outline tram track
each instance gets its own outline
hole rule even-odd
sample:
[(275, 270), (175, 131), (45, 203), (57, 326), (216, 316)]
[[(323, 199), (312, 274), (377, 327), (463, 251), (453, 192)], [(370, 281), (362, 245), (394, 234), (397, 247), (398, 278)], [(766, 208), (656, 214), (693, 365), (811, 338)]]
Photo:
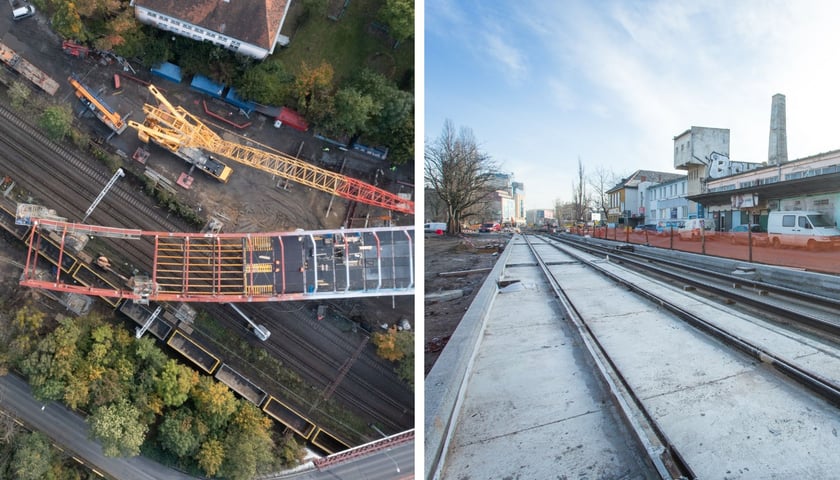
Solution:
[[(772, 371), (778, 382), (790, 382), (783, 390), (801, 390), (803, 386), (811, 396), (800, 401), (807, 403), (824, 401), (836, 407), (831, 415), (840, 419), (836, 409), (840, 404), (840, 375), (836, 368), (840, 361), (840, 346), (832, 339), (836, 322), (819, 322), (815, 321), (834, 301), (820, 294), (820, 305), (806, 315), (799, 311), (800, 305), (815, 297), (813, 292), (800, 297), (795, 290), (784, 288), (778, 290), (797, 302), (761, 301), (769, 296), (765, 293), (756, 293), (749, 303), (749, 309), (734, 309), (731, 304), (746, 302), (742, 288), (732, 288), (732, 278), (676, 268), (672, 261), (667, 268), (651, 266), (653, 259), (632, 259), (632, 252), (613, 249), (594, 251), (589, 245), (561, 244), (555, 239), (525, 236), (525, 241), (571, 322), (580, 334), (622, 414), (644, 451), (657, 453), (649, 458), (662, 478), (695, 478), (695, 466), (700, 473), (709, 466), (696, 464), (697, 454), (680, 439), (684, 432), (673, 433), (674, 429), (656, 408), (650, 406), (652, 393), (637, 394), (639, 372), (627, 369), (627, 352), (612, 355), (618, 341), (605, 335), (608, 330), (599, 324), (604, 319), (592, 316), (595, 309), (583, 302), (577, 293), (567, 293), (577, 287), (560, 277), (569, 273), (566, 265), (573, 264), (576, 272), (582, 269), (596, 272), (612, 285), (611, 290), (598, 292), (610, 298), (612, 289), (630, 291), (651, 306), (647, 315), (681, 321), (739, 355), (748, 355), (757, 375), (765, 376)], [(805, 316), (810, 330), (823, 325), (828, 334), (817, 338), (776, 322), (766, 322), (767, 317), (786, 317), (794, 320)], [(757, 392), (741, 400), (757, 409), (763, 400)], [(701, 288), (719, 298), (713, 301), (700, 292)], [(673, 380), (678, 383), (693, 383), (689, 378)], [(663, 355), (662, 363), (678, 362)], [(699, 363), (720, 361), (697, 358)], [(729, 289), (719, 287), (729, 281)], [(781, 306), (790, 303), (786, 310)]]
[(587, 252), (604, 257), (633, 269), (646, 272), (668, 281), (676, 281), (688, 288), (694, 288), (717, 298), (723, 303), (729, 305), (745, 305), (766, 316), (776, 318), (778, 322), (801, 328), (805, 327), (826, 337), (840, 340), (840, 320), (836, 312), (840, 311), (840, 299), (818, 292), (756, 280), (750, 277), (750, 267), (745, 263), (735, 273), (721, 272), (671, 259), (666, 256), (640, 252), (635, 249), (617, 248), (595, 243), (579, 241), (574, 237), (555, 236), (551, 238)]

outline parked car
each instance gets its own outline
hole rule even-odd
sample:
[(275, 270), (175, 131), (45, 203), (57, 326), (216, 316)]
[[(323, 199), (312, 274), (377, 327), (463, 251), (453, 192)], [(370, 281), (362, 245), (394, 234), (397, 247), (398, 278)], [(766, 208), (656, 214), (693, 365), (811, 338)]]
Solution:
[(840, 247), (840, 230), (821, 213), (816, 211), (774, 211), (769, 213), (768, 222), (768, 234), (773, 247), (789, 246), (804, 247), (811, 250), (821, 247)]
[(751, 238), (752, 246), (765, 246), (769, 245), (769, 238), (765, 230), (760, 225), (756, 224), (748, 225), (744, 224), (733, 227), (729, 232), (730, 240), (730, 244), (740, 244), (747, 245)]
[(439, 235), (443, 235), (446, 233), (447, 227), (446, 223), (438, 222), (432, 222), (424, 224), (424, 233), (430, 233)]
[(499, 223), (483, 223), (479, 229), (479, 232), (482, 233), (498, 232), (501, 228)]
[(715, 224), (713, 219), (707, 218), (698, 219), (697, 218), (685, 220), (685, 224), (679, 228), (678, 232), (680, 240), (699, 240), (704, 237), (711, 240), (715, 235)]
[(26, 5), (26, 6), (14, 9), (12, 13), (13, 13), (13, 20), (20, 20), (34, 15), (36, 11), (34, 6), (30, 5)]
[(656, 233), (657, 231), (657, 225), (653, 224), (645, 224), (643, 225), (639, 225), (634, 228), (634, 232), (641, 233), (647, 231), (651, 233)]

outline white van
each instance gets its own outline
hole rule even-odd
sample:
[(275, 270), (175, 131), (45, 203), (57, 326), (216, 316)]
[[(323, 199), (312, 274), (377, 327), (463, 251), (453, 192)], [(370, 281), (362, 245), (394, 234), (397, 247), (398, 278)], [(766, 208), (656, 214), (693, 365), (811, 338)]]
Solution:
[(442, 235), (446, 233), (447, 226), (446, 223), (438, 222), (432, 222), (424, 224), (424, 233), (431, 233), (439, 235)]
[(31, 5), (27, 5), (13, 10), (13, 20), (20, 20), (31, 16), (35, 14), (35, 7)]
[(677, 232), (680, 240), (699, 240), (704, 237), (711, 238), (715, 236), (715, 224), (713, 219), (709, 218), (693, 218), (685, 221), (684, 225), (678, 228)]
[(820, 247), (833, 247), (840, 246), (840, 230), (821, 213), (814, 211), (775, 211), (769, 213), (767, 229), (770, 245), (776, 248), (783, 246), (807, 247), (810, 251)]

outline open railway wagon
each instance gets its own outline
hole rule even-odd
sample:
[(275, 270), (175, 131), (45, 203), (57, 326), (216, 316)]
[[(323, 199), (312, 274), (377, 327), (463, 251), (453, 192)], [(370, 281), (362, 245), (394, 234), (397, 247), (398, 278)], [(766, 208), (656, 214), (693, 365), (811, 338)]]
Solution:
[[(242, 397), (261, 408), (268, 416), (326, 454), (332, 454), (351, 448), (350, 444), (324, 429), (296, 409), (280, 399), (267, 393), (256, 384), (224, 362), (190, 334), (190, 327), (184, 322), (179, 322), (176, 314), (156, 316), (148, 326), (148, 331), (154, 336), (177, 352), (201, 371), (216, 378)], [(145, 325), (154, 312), (154, 305), (141, 305), (129, 300), (120, 307), (120, 311), (139, 325)], [(162, 305), (166, 312), (177, 309), (171, 305)]]

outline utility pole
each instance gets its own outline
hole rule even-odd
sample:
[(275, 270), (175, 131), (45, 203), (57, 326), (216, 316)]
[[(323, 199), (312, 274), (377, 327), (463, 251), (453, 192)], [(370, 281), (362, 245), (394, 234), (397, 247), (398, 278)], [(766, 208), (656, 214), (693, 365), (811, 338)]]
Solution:
[(94, 210), (98, 205), (107, 193), (116, 182), (118, 178), (122, 177), (125, 175), (122, 169), (120, 167), (96, 198), (91, 205), (87, 210), (85, 215), (81, 223), (84, 223), (88, 217)]

